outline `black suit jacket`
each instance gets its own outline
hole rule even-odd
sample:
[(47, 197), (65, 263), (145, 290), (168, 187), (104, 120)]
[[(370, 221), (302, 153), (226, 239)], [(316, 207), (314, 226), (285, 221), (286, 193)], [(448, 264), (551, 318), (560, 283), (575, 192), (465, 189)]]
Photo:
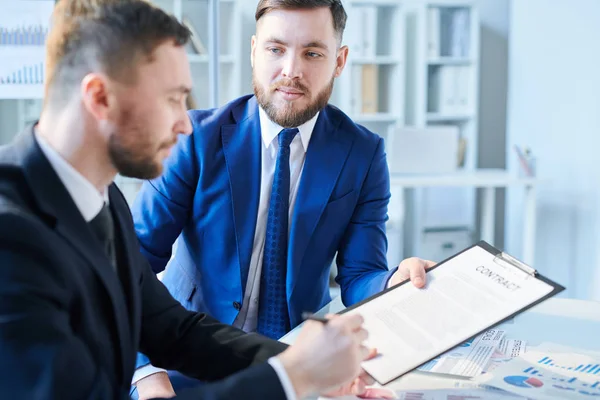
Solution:
[(211, 399), (284, 399), (285, 395), (275, 371), (264, 360), (284, 350), (285, 345), (255, 334), (246, 334), (228, 325), (222, 324), (206, 315), (187, 311), (174, 299), (157, 279), (140, 252), (128, 206), (122, 194), (114, 184), (109, 187), (110, 207), (115, 221), (118, 261), (118, 270), (114, 271), (101, 246), (43, 153), (30, 128), (10, 145), (0, 148), (0, 392), (3, 399), (127, 399), (137, 351), (145, 353), (156, 366), (181, 372), (195, 378), (214, 382), (179, 394), (178, 398)]

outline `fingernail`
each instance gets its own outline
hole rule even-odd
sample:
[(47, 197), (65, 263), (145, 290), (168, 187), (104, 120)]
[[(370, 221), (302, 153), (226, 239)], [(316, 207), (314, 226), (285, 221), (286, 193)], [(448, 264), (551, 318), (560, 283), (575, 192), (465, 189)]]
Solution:
[(420, 277), (416, 277), (414, 280), (414, 284), (417, 286), (422, 286), (424, 283), (423, 279)]

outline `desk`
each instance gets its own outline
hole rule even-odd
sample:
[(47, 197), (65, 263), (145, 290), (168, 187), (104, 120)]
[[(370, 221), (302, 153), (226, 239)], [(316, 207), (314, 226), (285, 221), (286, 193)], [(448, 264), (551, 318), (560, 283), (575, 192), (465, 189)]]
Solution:
[(491, 244), (494, 244), (495, 191), (500, 188), (523, 187), (525, 191), (524, 210), (523, 261), (532, 266), (534, 261), (536, 210), (536, 193), (535, 189), (536, 179), (529, 177), (517, 177), (505, 170), (493, 169), (481, 169), (474, 171), (468, 171), (449, 174), (411, 175), (392, 173), (389, 180), (392, 186), (409, 189), (432, 187), (464, 187), (479, 188), (483, 190), (482, 215), (480, 227), (481, 231), (481, 239)]
[[(561, 345), (594, 351), (600, 351), (600, 341), (598, 337), (600, 330), (600, 303), (580, 300), (557, 298), (552, 298), (519, 315), (514, 319), (498, 326), (507, 331), (507, 338), (521, 339), (527, 341), (527, 346), (537, 346), (544, 342), (552, 342)], [(438, 376), (416, 372), (412, 372), (385, 386), (395, 390), (411, 390), (430, 389), (444, 386), (444, 381), (450, 382), (450, 378), (445, 378)], [(344, 307), (339, 297), (317, 312), (317, 315), (340, 312)], [(293, 343), (299, 331), (300, 325), (280, 340), (289, 344)]]

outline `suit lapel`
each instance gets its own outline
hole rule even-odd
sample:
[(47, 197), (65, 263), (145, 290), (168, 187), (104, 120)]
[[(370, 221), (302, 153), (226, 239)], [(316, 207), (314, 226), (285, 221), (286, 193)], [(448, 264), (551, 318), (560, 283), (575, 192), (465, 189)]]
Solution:
[(17, 147), (24, 155), (23, 165), (25, 174), (37, 202), (43, 212), (55, 218), (56, 222), (55, 231), (78, 253), (87, 261), (88, 267), (92, 268), (108, 292), (108, 296), (112, 304), (122, 362), (125, 352), (129, 352), (130, 334), (128, 329), (129, 324), (125, 310), (125, 300), (120, 282), (112, 267), (108, 258), (104, 253), (101, 245), (83, 218), (69, 194), (35, 140), (31, 129), (30, 130), (21, 135), (17, 142)]
[(326, 107), (320, 114), (312, 134), (307, 153), (292, 217), (291, 224), (288, 260), (287, 293), (290, 298), (298, 278), (303, 257), (313, 232), (326, 206), (350, 151), (353, 141), (346, 136), (338, 128), (341, 121), (333, 116)]
[[(138, 281), (139, 278), (135, 268), (136, 260), (141, 259), (139, 244), (136, 237), (133, 233), (133, 228), (131, 224), (131, 216), (129, 208), (125, 200), (116, 186), (113, 184), (109, 186), (109, 199), (111, 209), (115, 223), (116, 237), (117, 242), (116, 245), (119, 264), (118, 272), (124, 291), (125, 298), (128, 306), (125, 312), (128, 311), (126, 316), (132, 331), (129, 338), (138, 338), (141, 327), (139, 322), (141, 314), (141, 306)], [(127, 366), (133, 368), (134, 364), (133, 352), (130, 351), (123, 355)], [(137, 348), (137, 344), (130, 342), (129, 348)]]
[(237, 243), (241, 288), (244, 294), (251, 257), (258, 210), (261, 178), (261, 145), (260, 122), (256, 100), (253, 96), (248, 101), (232, 111), (236, 124), (224, 125), (221, 129), (223, 149), (228, 172), (233, 206), (233, 214)]

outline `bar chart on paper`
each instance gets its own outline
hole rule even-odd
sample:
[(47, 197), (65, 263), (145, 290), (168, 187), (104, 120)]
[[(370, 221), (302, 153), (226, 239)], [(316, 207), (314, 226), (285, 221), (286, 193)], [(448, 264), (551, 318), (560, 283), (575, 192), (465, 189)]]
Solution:
[(0, 0), (0, 7), (2, 11), (0, 14), (0, 46), (43, 46), (49, 29), (51, 15), (54, 5), (54, 0)]
[(44, 66), (43, 62), (33, 62), (29, 64), (15, 64), (14, 68), (0, 66), (0, 85), (39, 85), (43, 84), (44, 70)]
[(43, 97), (44, 67), (44, 62), (43, 55), (24, 55), (20, 54), (19, 57), (12, 57), (2, 58), (0, 65), (0, 98), (11, 99), (34, 99)]
[(562, 365), (556, 362), (552, 358), (545, 356), (538, 361), (538, 364), (559, 369), (581, 373), (593, 375), (598, 375), (600, 380), (600, 364), (594, 363), (589, 364), (569, 365)]
[(533, 364), (520, 357), (500, 366), (486, 378), (480, 378), (486, 382), (478, 382), (521, 395), (525, 395), (529, 398), (578, 399), (592, 397), (600, 397), (600, 382), (596, 377), (577, 375), (577, 372), (560, 369), (551, 369), (538, 363)]
[(45, 42), (49, 27), (39, 24), (38, 25), (34, 25), (15, 27), (8, 27), (0, 26), (0, 46), (43, 46)]
[(49, 30), (51, 15), (54, 5), (54, 0), (0, 0), (0, 98), (9, 99), (34, 99), (43, 97), (45, 43)]

